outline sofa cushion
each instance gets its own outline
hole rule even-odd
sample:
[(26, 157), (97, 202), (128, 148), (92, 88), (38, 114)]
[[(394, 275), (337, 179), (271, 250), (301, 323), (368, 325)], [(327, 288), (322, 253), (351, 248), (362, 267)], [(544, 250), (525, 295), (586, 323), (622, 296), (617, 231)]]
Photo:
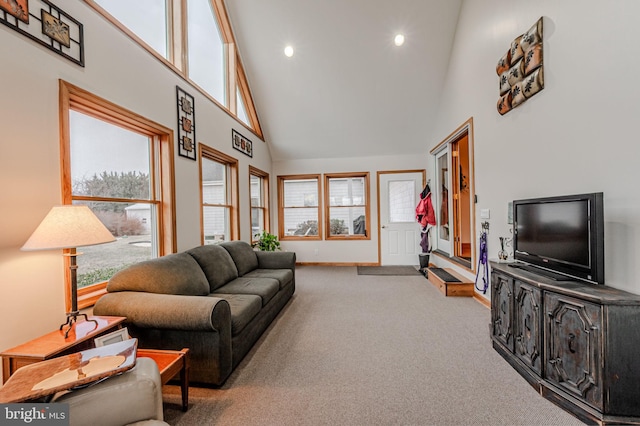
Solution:
[(261, 296), (262, 301), (262, 306), (265, 306), (279, 290), (279, 283), (276, 279), (268, 278), (250, 278), (240, 277), (217, 289), (215, 293), (224, 294), (249, 294)]
[(261, 310), (261, 299), (258, 295), (242, 294), (227, 294), (216, 293), (209, 295), (211, 296), (225, 299), (229, 304), (231, 316), (231, 325), (232, 335), (234, 336), (242, 332), (242, 331), (246, 326)]
[(258, 268), (258, 260), (254, 251), (250, 245), (243, 241), (232, 241), (219, 244), (229, 252), (237, 268), (239, 276), (242, 276), (253, 270)]
[(238, 277), (238, 271), (235, 264), (228, 251), (218, 245), (206, 245), (196, 247), (187, 251), (197, 262), (203, 270), (206, 277), (209, 282), (211, 292)]
[(107, 287), (107, 292), (128, 291), (134, 291), (167, 294), (199, 296), (210, 294), (210, 286), (204, 273), (192, 256), (186, 253), (177, 253), (141, 262), (130, 266), (116, 273), (109, 281)]
[(293, 280), (293, 271), (289, 269), (256, 269), (246, 274), (243, 278), (272, 278), (278, 280), (280, 290)]

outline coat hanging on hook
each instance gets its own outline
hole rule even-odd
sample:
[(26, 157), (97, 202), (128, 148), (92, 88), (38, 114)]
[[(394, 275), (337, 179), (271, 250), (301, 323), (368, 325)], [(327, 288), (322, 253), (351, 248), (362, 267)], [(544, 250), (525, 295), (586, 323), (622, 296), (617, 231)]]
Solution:
[(430, 234), (430, 230), (436, 223), (435, 212), (432, 204), (430, 187), (428, 183), (420, 194), (420, 200), (416, 208), (416, 220), (420, 223), (422, 230), (420, 245), (423, 253), (428, 253), (431, 251)]
[(436, 223), (435, 212), (432, 203), (431, 197), (431, 193), (429, 184), (428, 182), (420, 195), (420, 200), (416, 208), (416, 219), (424, 229), (429, 225), (435, 225)]

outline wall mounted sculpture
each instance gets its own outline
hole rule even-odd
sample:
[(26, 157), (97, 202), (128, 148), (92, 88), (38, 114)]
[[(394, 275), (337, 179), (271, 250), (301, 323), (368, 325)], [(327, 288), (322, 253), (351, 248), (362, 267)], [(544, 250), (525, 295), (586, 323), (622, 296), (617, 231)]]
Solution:
[(543, 18), (541, 17), (527, 32), (519, 36), (512, 42), (509, 50), (498, 62), (496, 71), (499, 76), (499, 85), (500, 97), (497, 104), (498, 112), (503, 115), (521, 104), (544, 88), (543, 61)]

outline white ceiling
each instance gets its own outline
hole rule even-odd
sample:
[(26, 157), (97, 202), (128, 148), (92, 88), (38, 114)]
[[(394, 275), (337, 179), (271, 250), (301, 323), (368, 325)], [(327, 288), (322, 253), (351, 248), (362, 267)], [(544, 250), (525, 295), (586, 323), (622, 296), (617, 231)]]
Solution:
[[(450, 56), (461, 0), (227, 0), (226, 5), (266, 140), (270, 145), (273, 160), (372, 156), (402, 153), (424, 152), (425, 139), (433, 125)], [(406, 36), (405, 44), (397, 48), (392, 41), (398, 31)], [(287, 58), (282, 51), (288, 43), (295, 48), (294, 57)]]

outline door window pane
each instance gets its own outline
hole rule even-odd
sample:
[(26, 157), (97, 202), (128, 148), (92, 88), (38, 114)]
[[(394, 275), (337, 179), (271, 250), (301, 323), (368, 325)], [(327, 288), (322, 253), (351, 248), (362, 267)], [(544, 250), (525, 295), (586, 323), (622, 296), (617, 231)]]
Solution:
[(447, 241), (450, 239), (449, 232), (449, 210), (448, 169), (448, 152), (438, 157), (437, 161), (439, 186), (438, 191), (438, 201), (440, 205), (436, 209), (439, 218), (438, 223), (439, 223), (438, 234), (440, 239)]
[(388, 196), (389, 204), (389, 219), (391, 223), (398, 223), (415, 222), (415, 201), (416, 193), (415, 182), (412, 180), (398, 180), (396, 181), (390, 181), (388, 187), (389, 192)]

